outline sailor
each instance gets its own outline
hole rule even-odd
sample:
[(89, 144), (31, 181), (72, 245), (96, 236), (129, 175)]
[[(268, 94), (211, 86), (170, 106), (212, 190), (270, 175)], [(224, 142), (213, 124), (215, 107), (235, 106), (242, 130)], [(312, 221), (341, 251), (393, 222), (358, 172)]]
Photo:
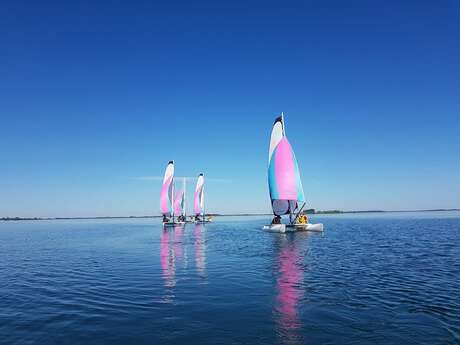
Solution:
[(308, 223), (308, 219), (306, 215), (300, 215), (298, 218), (298, 224), (306, 224)]
[(165, 223), (169, 222), (169, 218), (165, 217), (167, 216), (163, 214), (163, 223)]
[(273, 218), (272, 223), (273, 224), (281, 224), (281, 217), (278, 215), (277, 215)]

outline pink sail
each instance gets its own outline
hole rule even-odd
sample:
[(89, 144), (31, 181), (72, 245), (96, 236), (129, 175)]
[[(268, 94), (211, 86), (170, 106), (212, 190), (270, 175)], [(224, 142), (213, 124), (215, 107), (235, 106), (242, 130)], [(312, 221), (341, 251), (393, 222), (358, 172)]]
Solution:
[(291, 213), (295, 210), (298, 202), (304, 202), (305, 199), (298, 166), (294, 152), (285, 134), (283, 115), (275, 120), (272, 131), (270, 143), (269, 154), (268, 182), (273, 211), (277, 215), (281, 215)]
[(185, 198), (184, 190), (180, 190), (176, 195), (176, 197), (174, 201), (174, 213), (176, 216), (183, 215), (184, 211), (184, 196)]
[(161, 211), (163, 215), (170, 216), (172, 211), (173, 190), (174, 176), (174, 162), (170, 161), (167, 166), (165, 173), (162, 187), (160, 195), (160, 205)]
[(194, 196), (194, 211), (196, 216), (202, 215), (204, 212), (204, 175), (200, 174), (198, 178)]

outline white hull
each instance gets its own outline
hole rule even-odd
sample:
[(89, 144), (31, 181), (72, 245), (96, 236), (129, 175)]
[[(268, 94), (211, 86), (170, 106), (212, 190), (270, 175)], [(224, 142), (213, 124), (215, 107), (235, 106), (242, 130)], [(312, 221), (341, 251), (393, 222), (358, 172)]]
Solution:
[(193, 223), (198, 224), (210, 223), (213, 221), (209, 220), (204, 220), (206, 221), (193, 221)]
[(164, 228), (165, 227), (169, 227), (180, 226), (185, 224), (185, 222), (165, 222), (167, 223), (163, 223)]
[(264, 226), (263, 229), (266, 230), (285, 233), (285, 232), (304, 231), (309, 231), (322, 232), (323, 230), (323, 224), (319, 223), (314, 224), (308, 223), (306, 224), (273, 224)]

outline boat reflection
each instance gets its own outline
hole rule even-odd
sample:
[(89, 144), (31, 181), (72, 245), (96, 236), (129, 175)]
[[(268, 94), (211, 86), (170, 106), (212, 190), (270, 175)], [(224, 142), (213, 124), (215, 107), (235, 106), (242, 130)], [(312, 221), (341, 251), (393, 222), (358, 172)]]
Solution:
[(276, 284), (277, 294), (275, 310), (276, 320), (280, 337), (283, 344), (301, 344), (306, 342), (301, 331), (302, 323), (299, 313), (299, 305), (305, 293), (304, 278), (304, 258), (307, 251), (307, 233), (295, 233), (291, 234), (278, 234), (275, 245), (277, 250), (277, 274)]
[(166, 228), (161, 232), (160, 245), (160, 259), (163, 276), (164, 281), (166, 287), (171, 287), (175, 286), (175, 260), (174, 253), (170, 245), (171, 239), (173, 235), (170, 229)]
[(183, 238), (184, 230), (183, 226), (178, 225), (173, 228), (164, 228), (161, 234), (160, 243), (160, 260), (165, 286), (170, 287), (174, 287), (176, 284), (176, 267), (184, 257)]
[[(186, 230), (186, 226), (182, 225), (163, 229), (160, 238), (160, 261), (164, 283), (165, 287), (172, 287), (176, 286), (178, 278), (177, 274), (177, 270), (181, 268), (187, 269), (188, 263)], [(195, 262), (196, 269), (199, 276), (204, 277), (206, 276), (206, 253), (205, 228), (203, 224), (195, 224), (193, 231), (193, 239)]]
[(205, 228), (203, 224), (196, 224), (194, 230), (195, 246), (195, 263), (197, 271), (200, 276), (206, 276), (206, 255), (205, 232)]
[(179, 265), (181, 260), (183, 260), (185, 264), (186, 262), (185, 258), (186, 259), (184, 243), (184, 232), (185, 226), (183, 225), (178, 225), (174, 227), (174, 234), (173, 249), (175, 257), (177, 261), (177, 265)]

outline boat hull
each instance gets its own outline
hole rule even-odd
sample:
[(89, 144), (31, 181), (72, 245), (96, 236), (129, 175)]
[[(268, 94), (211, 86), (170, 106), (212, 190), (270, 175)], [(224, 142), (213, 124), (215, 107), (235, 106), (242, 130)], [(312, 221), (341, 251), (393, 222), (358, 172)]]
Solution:
[(185, 224), (185, 222), (165, 222), (167, 223), (163, 223), (163, 227), (170, 227), (181, 226)]
[(199, 224), (211, 223), (212, 221), (207, 220), (205, 221), (195, 221), (192, 223)]
[(308, 223), (306, 224), (273, 224), (264, 226), (263, 229), (269, 231), (285, 233), (285, 232), (306, 231), (322, 232), (324, 227), (323, 228), (323, 224), (319, 223), (314, 224)]

